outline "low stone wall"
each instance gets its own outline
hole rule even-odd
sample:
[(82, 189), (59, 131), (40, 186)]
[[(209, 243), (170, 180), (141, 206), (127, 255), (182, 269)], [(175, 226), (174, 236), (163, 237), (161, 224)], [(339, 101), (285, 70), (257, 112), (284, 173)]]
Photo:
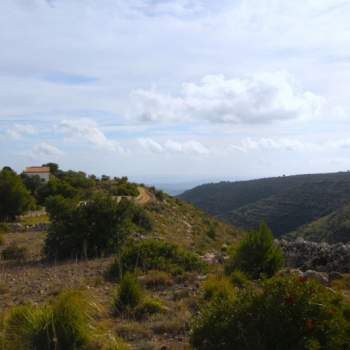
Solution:
[(298, 268), (304, 271), (310, 269), (323, 272), (332, 272), (332, 271), (345, 273), (350, 272), (350, 244), (345, 244), (341, 243), (335, 244), (319, 243), (307, 241), (300, 238), (294, 241), (280, 240), (276, 240), (282, 249), (284, 253), (286, 261), (286, 265), (289, 267)]

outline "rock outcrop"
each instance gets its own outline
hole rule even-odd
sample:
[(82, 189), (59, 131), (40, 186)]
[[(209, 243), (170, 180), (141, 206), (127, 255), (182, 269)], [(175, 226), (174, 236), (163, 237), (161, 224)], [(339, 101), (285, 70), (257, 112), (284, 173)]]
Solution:
[(308, 241), (299, 238), (295, 241), (281, 240), (276, 240), (282, 249), (284, 253), (286, 261), (286, 265), (289, 267), (298, 268), (304, 271), (309, 270), (314, 270), (322, 272), (336, 272), (345, 273), (350, 272), (350, 243), (346, 244), (340, 243), (335, 244), (319, 243)]

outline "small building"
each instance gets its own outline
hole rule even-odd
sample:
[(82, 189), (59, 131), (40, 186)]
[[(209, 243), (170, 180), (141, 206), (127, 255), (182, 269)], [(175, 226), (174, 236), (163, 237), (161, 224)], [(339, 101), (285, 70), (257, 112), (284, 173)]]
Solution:
[(39, 176), (40, 178), (43, 182), (47, 182), (49, 181), (50, 173), (50, 169), (49, 167), (41, 166), (32, 166), (26, 168), (23, 173), (29, 176)]

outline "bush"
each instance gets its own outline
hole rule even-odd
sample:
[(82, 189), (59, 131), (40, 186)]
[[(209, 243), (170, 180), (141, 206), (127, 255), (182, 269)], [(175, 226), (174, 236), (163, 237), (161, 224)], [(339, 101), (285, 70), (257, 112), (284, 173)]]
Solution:
[(185, 271), (205, 271), (206, 265), (197, 254), (191, 252), (173, 243), (149, 239), (148, 240), (136, 241), (130, 241), (122, 250), (119, 258), (114, 262), (109, 271), (110, 276), (114, 278), (118, 278), (120, 271), (133, 271), (136, 269), (140, 269), (144, 271), (155, 269), (166, 271), (174, 274)]
[(121, 280), (117, 292), (113, 301), (113, 305), (116, 312), (126, 312), (130, 311), (140, 304), (142, 297), (142, 289), (138, 281), (135, 276), (129, 273), (126, 273)]
[(232, 254), (224, 269), (228, 275), (237, 269), (245, 273), (250, 277), (254, 279), (257, 279), (261, 277), (272, 277), (282, 266), (284, 260), (282, 251), (278, 246), (274, 244), (272, 232), (269, 229), (266, 224), (262, 224), (259, 229), (260, 230), (250, 232), (240, 243), (237, 248)]
[(1, 197), (0, 206), (0, 221), (10, 220), (14, 220), (17, 216), (34, 206), (34, 200), (24, 185), (20, 177), (14, 172), (7, 168), (5, 168), (0, 171), (0, 199)]
[(45, 243), (44, 251), (48, 259), (56, 259), (88, 257), (93, 257), (107, 255), (114, 253), (122, 246), (127, 236), (135, 230), (142, 230), (146, 226), (144, 217), (140, 214), (142, 210), (138, 208), (132, 203), (126, 200), (122, 200), (119, 204), (115, 199), (110, 196), (101, 194), (95, 194), (89, 201), (79, 202), (75, 199), (65, 199), (61, 196), (51, 197), (47, 200), (47, 211), (49, 212), (51, 223)]
[(217, 300), (230, 299), (234, 297), (235, 293), (234, 289), (228, 278), (224, 277), (216, 276), (212, 276), (207, 279), (203, 284), (203, 299), (207, 301)]
[(236, 270), (232, 272), (229, 277), (232, 284), (234, 286), (238, 288), (244, 288), (248, 286), (250, 281), (249, 280), (247, 276), (245, 274), (238, 270)]
[(50, 350), (76, 350), (81, 349), (90, 341), (90, 324), (91, 318), (94, 312), (94, 308), (87, 298), (77, 291), (70, 290), (64, 292), (59, 295), (50, 303), (42, 306), (26, 305), (14, 307), (5, 320), (4, 331), (4, 341), (8, 349), (25, 350), (31, 349)]
[(313, 281), (306, 281), (295, 276), (275, 277), (263, 283), (262, 290), (255, 290), (251, 288), (240, 290), (235, 299), (228, 299), (218, 300), (203, 307), (199, 314), (194, 320), (191, 333), (191, 343), (195, 349), (208, 350), (220, 350), (243, 349), (259, 350), (282, 349), (316, 349), (343, 350), (350, 349), (350, 324), (348, 314), (349, 306), (341, 296)]
[(4, 245), (5, 243), (5, 239), (3, 235), (3, 234), (0, 233), (0, 246)]
[(151, 298), (145, 298), (135, 309), (135, 314), (138, 319), (143, 318), (152, 315), (164, 312), (165, 308), (160, 300), (158, 300)]
[(26, 247), (20, 247), (14, 242), (12, 242), (9, 246), (3, 249), (1, 253), (1, 256), (3, 260), (10, 260), (23, 261), (27, 259), (28, 257), (28, 251)]

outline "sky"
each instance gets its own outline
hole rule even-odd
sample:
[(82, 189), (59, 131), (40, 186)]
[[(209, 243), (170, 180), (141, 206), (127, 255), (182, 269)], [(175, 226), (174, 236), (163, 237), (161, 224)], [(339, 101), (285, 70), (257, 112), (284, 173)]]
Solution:
[(242, 179), (305, 173), (342, 171), (350, 169), (350, 101), (349, 96), (350, 70), (350, 2), (342, 0), (170, 0), (0, 0), (0, 166), (8, 165), (20, 172), (27, 165), (39, 165), (50, 161), (58, 163), (62, 169), (83, 170), (89, 174), (123, 176), (139, 181), (172, 183), (186, 181)]

